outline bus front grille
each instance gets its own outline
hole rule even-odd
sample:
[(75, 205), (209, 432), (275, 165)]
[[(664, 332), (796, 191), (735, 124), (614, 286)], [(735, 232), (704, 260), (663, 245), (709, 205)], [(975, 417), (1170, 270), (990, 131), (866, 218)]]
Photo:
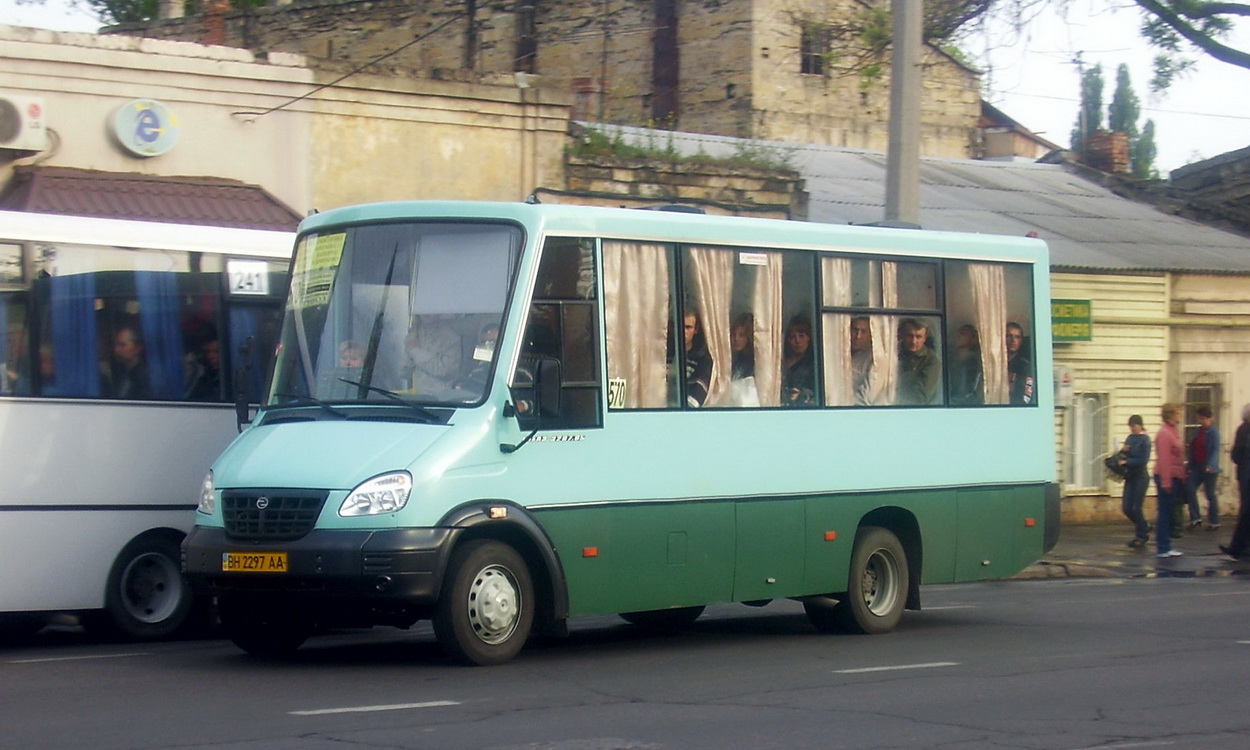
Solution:
[(321, 491), (262, 490), (228, 490), (222, 492), (222, 507), (226, 533), (230, 538), (251, 540), (270, 541), (294, 540), (304, 536), (313, 528), (329, 493)]

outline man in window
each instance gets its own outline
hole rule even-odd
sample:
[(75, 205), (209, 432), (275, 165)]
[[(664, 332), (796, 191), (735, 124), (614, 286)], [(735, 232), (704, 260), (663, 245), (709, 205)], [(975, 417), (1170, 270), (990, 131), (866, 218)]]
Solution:
[(873, 367), (872, 338), (869, 316), (857, 316), (852, 318), (850, 325), (850, 345), (853, 392), (855, 406), (873, 406), (873, 395), (871, 391), (871, 376)]
[(1024, 335), (1022, 325), (1010, 321), (1006, 327), (1006, 346), (1008, 354), (1008, 370), (1009, 402), (1014, 405), (1023, 405), (1032, 404), (1036, 396), (1035, 379), (1032, 362), (1024, 344)]
[(113, 346), (113, 356), (110, 369), (110, 395), (115, 398), (130, 399), (145, 399), (149, 397), (149, 380), (147, 367), (144, 358), (144, 346), (141, 338), (136, 329), (128, 326), (119, 329), (115, 335)]
[(689, 312), (684, 315), (683, 329), (685, 357), (686, 404), (691, 407), (701, 407), (707, 396), (712, 374), (712, 359), (707, 349), (698, 316), (694, 313)]
[(940, 403), (941, 361), (931, 342), (928, 326), (916, 318), (907, 318), (900, 324), (900, 362), (897, 403), (904, 405), (927, 405)]

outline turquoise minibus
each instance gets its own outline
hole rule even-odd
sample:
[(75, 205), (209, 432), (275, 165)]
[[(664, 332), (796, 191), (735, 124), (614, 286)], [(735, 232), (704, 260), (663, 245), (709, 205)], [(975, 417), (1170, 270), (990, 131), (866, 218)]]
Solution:
[(300, 227), (273, 371), (261, 409), (205, 477), (195, 527), (182, 546), (185, 572), (199, 591), (216, 596), (225, 630), (241, 649), (260, 656), (291, 653), (318, 629), (431, 622), (440, 644), (458, 661), (482, 665), (509, 661), (533, 632), (560, 633), (572, 617), (613, 614), (649, 627), (690, 623), (710, 604), (797, 599), (818, 631), (887, 632), (920, 603), (921, 585), (1010, 577), (1051, 549), (1058, 537), (1047, 248), (1037, 239), (703, 215), (681, 211), (471, 202), (397, 202), (347, 207), (309, 216)]

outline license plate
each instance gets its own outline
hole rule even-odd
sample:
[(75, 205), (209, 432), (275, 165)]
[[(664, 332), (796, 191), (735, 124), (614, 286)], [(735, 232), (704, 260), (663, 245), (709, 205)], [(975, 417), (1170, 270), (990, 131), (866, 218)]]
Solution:
[(222, 572), (269, 573), (288, 573), (288, 557), (286, 552), (223, 552), (222, 557)]

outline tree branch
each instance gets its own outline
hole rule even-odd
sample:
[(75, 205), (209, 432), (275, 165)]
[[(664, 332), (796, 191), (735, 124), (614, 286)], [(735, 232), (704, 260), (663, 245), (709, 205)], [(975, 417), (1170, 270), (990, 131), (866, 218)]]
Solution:
[(1138, 6), (1152, 14), (1186, 40), (1212, 57), (1223, 62), (1250, 70), (1250, 54), (1227, 46), (1216, 41), (1210, 36), (1195, 28), (1171, 8), (1157, 0), (1134, 0)]

